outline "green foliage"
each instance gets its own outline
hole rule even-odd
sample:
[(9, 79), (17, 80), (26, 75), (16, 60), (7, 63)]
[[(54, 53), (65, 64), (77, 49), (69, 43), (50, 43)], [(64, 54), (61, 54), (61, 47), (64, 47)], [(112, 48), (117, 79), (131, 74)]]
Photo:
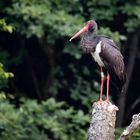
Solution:
[(8, 26), (4, 19), (0, 19), (0, 30), (5, 31), (11, 33), (13, 32), (14, 28), (13, 26), (9, 25)]
[(117, 1), (115, 0), (116, 1), (106, 0), (99, 0), (101, 1), (95, 0), (90, 0), (92, 1), (88, 1), (87, 4), (87, 8), (90, 14), (90, 18), (93, 18), (100, 21), (101, 19), (101, 21), (104, 20), (110, 21), (113, 20), (114, 17), (117, 13), (118, 15), (118, 8), (116, 6)]
[[(29, 0), (31, 1), (25, 0), (18, 0), (20, 1), (13, 0), (11, 6), (6, 8), (5, 10), (9, 15), (12, 20), (12, 25), (13, 23), (19, 33), (26, 35), (26, 37), (30, 37), (34, 35), (35, 35), (38, 37), (42, 37), (46, 33), (50, 38), (51, 39), (58, 38), (59, 36), (63, 36), (72, 34), (76, 29), (83, 21), (82, 17), (81, 17), (77, 15), (73, 16), (67, 13), (71, 11), (63, 10), (68, 8), (64, 7), (67, 2), (59, 1), (58, 3), (53, 1), (48, 1), (40, 0), (39, 2), (35, 0)], [(20, 25), (19, 23), (20, 20)], [(55, 35), (54, 33), (55, 31)]]
[[(61, 0), (56, 2), (54, 1), (46, 1), (42, 0), (38, 2), (39, 1), (29, 0), (31, 1), (25, 0), (13, 0), (10, 6), (4, 9), (4, 11), (8, 14), (10, 19), (12, 19), (11, 22), (16, 28), (16, 30), (22, 34), (26, 35), (26, 37), (31, 37), (34, 35), (38, 37), (41, 37), (47, 34), (48, 37), (50, 42), (51, 42), (63, 36), (69, 36), (71, 35), (78, 30), (84, 25), (84, 20), (81, 15), (81, 14), (85, 14), (89, 12), (91, 20), (93, 18), (99, 21), (109, 20), (113, 20), (114, 16), (118, 14), (118, 10), (116, 6), (116, 2), (117, 1), (113, 2), (109, 0), (105, 1), (103, 0), (99, 2), (95, 0), (84, 3), (87, 10), (85, 13), (83, 5), (80, 5), (80, 0), (72, 1), (71, 0), (65, 1)], [(110, 31), (112, 35), (116, 36), (116, 32), (114, 33)], [(121, 39), (121, 37), (115, 40), (117, 40), (118, 43)], [(107, 33), (105, 32), (101, 30), (101, 33)], [(118, 37), (120, 35), (117, 31)], [(110, 4), (112, 4), (111, 8)], [(66, 6), (69, 5), (71, 6)], [(70, 14), (72, 13), (73, 15)]]
[(101, 34), (106, 35), (110, 37), (114, 40), (114, 42), (118, 43), (120, 46), (121, 42), (122, 41), (126, 41), (127, 39), (125, 35), (121, 35), (118, 31), (113, 32), (109, 29), (111, 28), (106, 27), (106, 28), (101, 27), (99, 31), (98, 30), (99, 34)]
[(22, 99), (21, 102), (20, 106), (18, 108), (13, 104), (12, 104), (5, 99), (1, 99), (0, 114), (0, 134), (1, 140), (32, 140), (45, 140), (43, 139), (49, 140), (53, 139), (54, 140), (85, 140), (87, 136), (86, 135), (87, 131), (84, 127), (87, 123), (89, 121), (89, 117), (88, 116), (84, 114), (82, 110), (75, 110), (72, 107), (68, 108), (64, 102), (57, 102), (52, 98), (49, 99), (38, 104), (36, 100), (30, 100)]
[(139, 140), (140, 136), (140, 125), (136, 130), (136, 132), (135, 130), (130, 139), (131, 140)]
[(125, 128), (116, 128), (115, 131), (115, 140), (118, 140), (122, 133), (124, 129)]
[(7, 86), (8, 78), (12, 78), (14, 76), (13, 73), (9, 72), (5, 72), (3, 66), (4, 65), (0, 63), (0, 89)]
[(126, 3), (123, 7), (119, 8), (123, 11), (121, 12), (128, 15), (127, 22), (125, 22), (125, 26), (127, 27), (127, 31), (130, 32), (132, 32), (140, 26), (140, 13), (139, 15), (140, 11), (140, 5), (139, 1), (134, 2), (136, 3)]

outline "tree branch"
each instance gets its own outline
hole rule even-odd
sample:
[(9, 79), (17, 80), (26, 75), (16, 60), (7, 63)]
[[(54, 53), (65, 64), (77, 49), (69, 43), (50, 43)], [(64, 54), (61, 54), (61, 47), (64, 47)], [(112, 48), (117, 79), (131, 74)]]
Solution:
[(140, 112), (139, 114), (133, 115), (131, 124), (123, 131), (122, 135), (121, 135), (119, 140), (128, 140), (129, 138), (132, 134), (138, 127), (140, 124)]
[(111, 103), (110, 102), (108, 103), (105, 101), (103, 101), (101, 105), (100, 102), (95, 102), (93, 105), (92, 115), (90, 125), (90, 127), (88, 131), (88, 140), (114, 140), (115, 123), (116, 117), (116, 112), (118, 109), (118, 107), (117, 107)]

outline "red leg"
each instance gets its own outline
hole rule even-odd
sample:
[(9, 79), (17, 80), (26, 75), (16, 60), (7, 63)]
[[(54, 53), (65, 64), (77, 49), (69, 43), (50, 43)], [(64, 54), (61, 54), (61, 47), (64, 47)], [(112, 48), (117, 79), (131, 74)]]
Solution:
[(101, 77), (101, 81), (100, 94), (100, 103), (102, 103), (102, 96), (104, 84), (104, 75), (103, 70), (101, 65), (100, 67)]
[(109, 102), (109, 87), (110, 79), (110, 75), (111, 74), (107, 73), (107, 88), (106, 97), (106, 101)]

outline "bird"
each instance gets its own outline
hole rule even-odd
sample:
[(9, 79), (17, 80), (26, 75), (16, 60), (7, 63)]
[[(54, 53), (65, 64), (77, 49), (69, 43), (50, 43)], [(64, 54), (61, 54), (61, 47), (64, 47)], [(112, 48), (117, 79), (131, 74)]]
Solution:
[(82, 34), (84, 34), (83, 35), (80, 42), (80, 47), (83, 51), (84, 53), (91, 54), (91, 55), (97, 63), (98, 64), (100, 69), (101, 79), (100, 93), (99, 100), (101, 104), (103, 100), (102, 97), (104, 87), (105, 75), (104, 69), (106, 69), (107, 73), (106, 78), (107, 83), (106, 86), (106, 102), (109, 103), (109, 93), (110, 81), (112, 81), (112, 85), (120, 92), (121, 92), (125, 83), (126, 79), (126, 72), (125, 68), (124, 59), (119, 47), (116, 44), (111, 38), (105, 35), (97, 35), (98, 26), (95, 20), (93, 19), (87, 22), (83, 28), (72, 36), (69, 41), (71, 41), (76, 38)]

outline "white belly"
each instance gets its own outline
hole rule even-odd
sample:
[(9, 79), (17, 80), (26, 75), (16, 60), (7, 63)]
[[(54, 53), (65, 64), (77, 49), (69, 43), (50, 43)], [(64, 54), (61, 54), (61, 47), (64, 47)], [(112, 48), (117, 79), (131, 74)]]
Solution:
[(104, 64), (102, 60), (101, 59), (100, 55), (99, 55), (101, 51), (101, 40), (97, 45), (94, 53), (93, 51), (91, 54), (94, 59), (98, 64), (98, 65), (103, 66), (104, 66)]

